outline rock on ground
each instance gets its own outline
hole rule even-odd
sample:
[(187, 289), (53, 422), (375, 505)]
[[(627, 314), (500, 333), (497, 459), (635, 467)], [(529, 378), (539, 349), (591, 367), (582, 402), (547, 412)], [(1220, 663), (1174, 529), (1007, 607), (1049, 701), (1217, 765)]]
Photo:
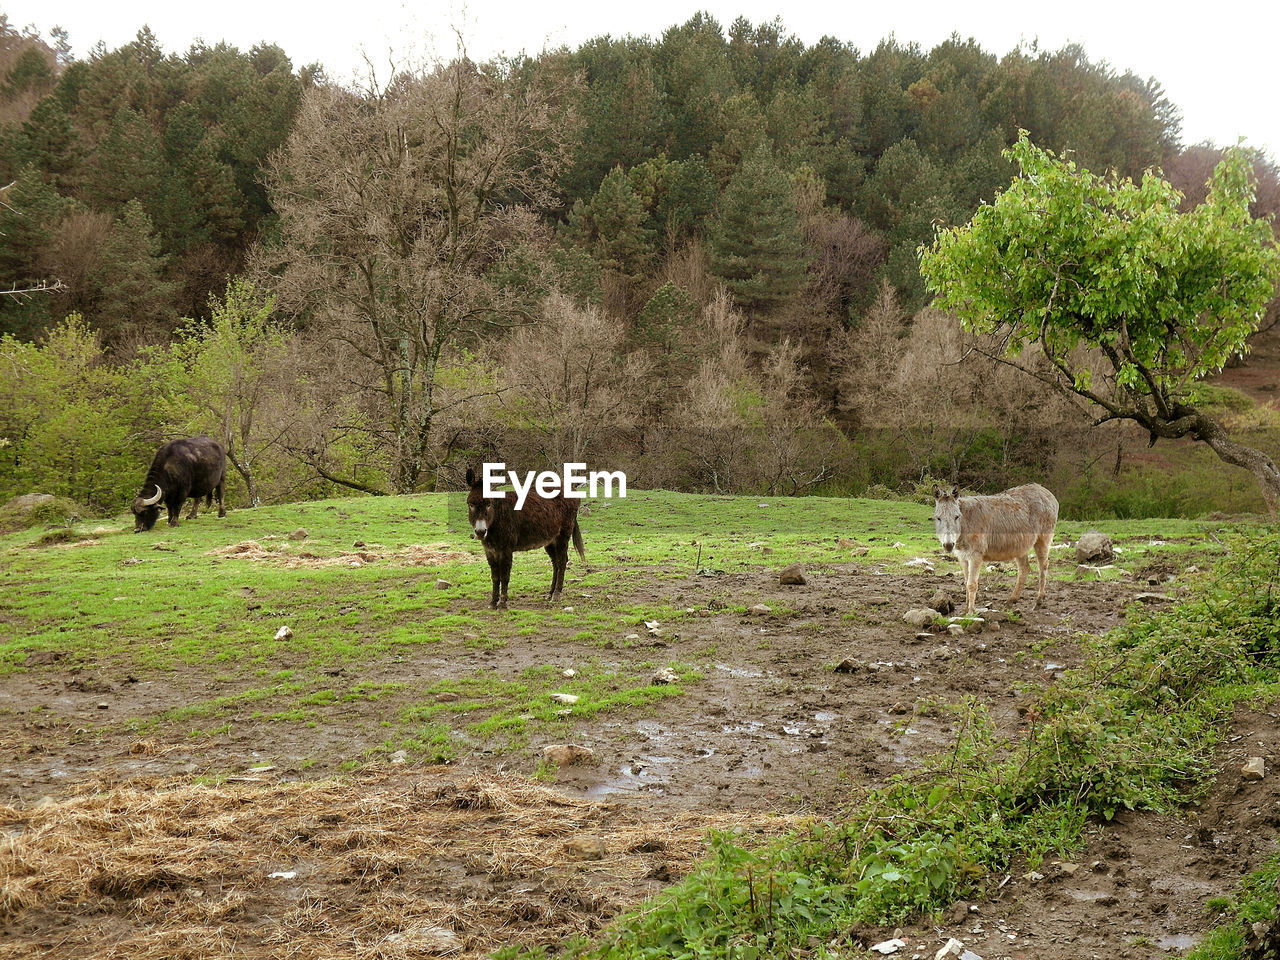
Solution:
[(783, 585), (804, 585), (806, 581), (801, 564), (797, 563), (789, 566), (780, 571), (779, 578), (779, 583)]
[(1098, 531), (1088, 531), (1080, 537), (1076, 545), (1077, 564), (1092, 564), (1110, 562), (1115, 558), (1114, 546), (1110, 537)]

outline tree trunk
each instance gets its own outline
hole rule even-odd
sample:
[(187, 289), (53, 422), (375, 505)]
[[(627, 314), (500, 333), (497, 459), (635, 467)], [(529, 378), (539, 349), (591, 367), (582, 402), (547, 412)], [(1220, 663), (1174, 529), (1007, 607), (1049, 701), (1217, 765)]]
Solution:
[(1265, 453), (1232, 440), (1227, 433), (1218, 423), (1207, 417), (1201, 417), (1193, 436), (1209, 445), (1223, 462), (1250, 470), (1256, 477), (1260, 490), (1269, 510), (1273, 515), (1280, 511), (1280, 470), (1272, 458)]

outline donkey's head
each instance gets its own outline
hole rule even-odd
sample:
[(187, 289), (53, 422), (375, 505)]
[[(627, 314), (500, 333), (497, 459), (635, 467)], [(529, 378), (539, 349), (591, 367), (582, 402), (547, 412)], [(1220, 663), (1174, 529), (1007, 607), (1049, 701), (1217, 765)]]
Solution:
[(950, 555), (960, 537), (961, 513), (959, 503), (959, 492), (956, 486), (952, 485), (947, 487), (934, 487), (935, 502), (934, 519), (935, 533), (944, 551)]
[(468, 518), (476, 538), (482, 540), (486, 538), (493, 523), (495, 510), (494, 499), (483, 497), (483, 486), (481, 480), (470, 467), (466, 475), (466, 482), (469, 488), (467, 500)]

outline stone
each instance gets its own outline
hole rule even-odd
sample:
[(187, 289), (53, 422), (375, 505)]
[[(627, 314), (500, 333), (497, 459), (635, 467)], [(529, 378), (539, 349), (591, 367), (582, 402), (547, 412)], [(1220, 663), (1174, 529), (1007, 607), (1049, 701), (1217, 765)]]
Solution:
[(278, 641), (287, 639), (293, 636), (293, 632), (291, 628), (286, 625), (280, 627), (274, 635), (274, 639)]
[(927, 608), (911, 608), (906, 611), (902, 618), (903, 621), (915, 627), (923, 627), (933, 623), (937, 615), (935, 610)]
[(577, 703), (579, 699), (578, 696), (561, 692), (554, 692), (550, 694), (550, 699), (559, 704), (570, 706)]
[(788, 566), (779, 572), (779, 583), (783, 585), (805, 585), (806, 581), (801, 564), (797, 563)]
[(1062, 875), (1071, 876), (1080, 870), (1080, 865), (1072, 862), (1064, 862), (1059, 864), (1059, 870)]
[(964, 944), (960, 941), (954, 938), (950, 938), (934, 955), (934, 960), (948, 960), (946, 958), (959, 957), (964, 950)]
[(748, 612), (750, 615), (761, 616), (772, 613), (772, 608), (764, 604), (756, 604), (749, 608)]
[(1113, 543), (1110, 537), (1098, 531), (1088, 531), (1081, 536), (1077, 542), (1075, 549), (1078, 564), (1094, 564), (1111, 562), (1116, 556)]
[(409, 956), (432, 955), (443, 956), (461, 953), (463, 949), (463, 943), (456, 933), (446, 928), (438, 926), (423, 926), (388, 934), (381, 943), (391, 946), (394, 956)]
[(944, 590), (937, 590), (927, 605), (932, 609), (943, 615), (950, 615), (955, 609), (955, 604), (951, 597)]
[(589, 763), (594, 760), (594, 753), (590, 748), (573, 744), (552, 744), (544, 747), (542, 753), (544, 760), (561, 768), (576, 765)]
[(603, 840), (596, 838), (587, 837), (570, 840), (566, 845), (566, 852), (577, 859), (588, 860), (603, 860), (607, 854), (607, 847)]
[(669, 668), (664, 668), (657, 671), (652, 678), (653, 685), (667, 685), (679, 682), (679, 675)]
[(451, 582), (443, 579), (437, 579), (435, 583), (435, 588), (439, 590), (449, 589), (453, 586)]
[(847, 657), (836, 664), (834, 668), (834, 672), (839, 673), (855, 673), (867, 668), (863, 662), (856, 659)]
[(309, 537), (308, 531), (302, 528), (298, 528), (288, 535), (291, 540), (303, 540)]
[(898, 938), (894, 938), (876, 944), (870, 947), (871, 950), (882, 955), (892, 955), (907, 945), (904, 940)]
[(852, 549), (857, 546), (856, 542), (852, 540), (844, 538), (838, 538), (837, 543), (838, 547), (842, 549)]
[(1251, 757), (1244, 765), (1242, 769), (1242, 775), (1244, 780), (1249, 781), (1260, 781), (1265, 777), (1266, 771), (1264, 758), (1259, 757)]

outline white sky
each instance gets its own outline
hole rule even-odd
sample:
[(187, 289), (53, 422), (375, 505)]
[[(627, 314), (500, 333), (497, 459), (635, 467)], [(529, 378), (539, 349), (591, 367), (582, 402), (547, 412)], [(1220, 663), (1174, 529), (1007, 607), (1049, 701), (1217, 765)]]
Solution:
[(573, 0), (547, 3), (528, 0), (419, 0), (418, 4), (394, 0), (312, 0), (307, 4), (240, 0), (195, 3), (182, 0), (3, 0), (0, 7), (15, 27), (33, 24), (45, 34), (55, 24), (67, 28), (76, 56), (83, 56), (100, 39), (111, 49), (131, 40), (143, 24), (149, 25), (166, 52), (184, 53), (194, 39), (224, 40), (245, 50), (262, 40), (280, 45), (298, 66), (319, 61), (333, 79), (349, 80), (367, 52), (377, 66), (385, 66), (390, 50), (398, 57), (453, 53), (455, 27), (461, 31), (471, 57), (481, 60), (495, 53), (535, 53), (549, 46), (576, 46), (596, 35), (659, 37), (665, 28), (682, 23), (700, 9), (709, 11), (725, 28), (741, 14), (757, 24), (780, 15), (785, 29), (808, 45), (829, 34), (867, 53), (888, 34), (928, 49), (953, 33), (975, 38), (986, 51), (1002, 56), (1023, 41), (1038, 40), (1041, 48), (1056, 49), (1069, 42), (1082, 43), (1091, 59), (1159, 81), (1183, 115), (1182, 141), (1233, 144), (1240, 137), (1280, 159), (1280, 108), (1270, 45), (1280, 21), (1280, 6), (1272, 0), (1225, 0), (1175, 10), (1173, 3), (1143, 4), (1127, 0), (1074, 0), (1068, 4), (1031, 0), (967, 3), (956, 0), (901, 0), (895, 3), (798, 3), (788, 7), (777, 0), (596, 2)]

